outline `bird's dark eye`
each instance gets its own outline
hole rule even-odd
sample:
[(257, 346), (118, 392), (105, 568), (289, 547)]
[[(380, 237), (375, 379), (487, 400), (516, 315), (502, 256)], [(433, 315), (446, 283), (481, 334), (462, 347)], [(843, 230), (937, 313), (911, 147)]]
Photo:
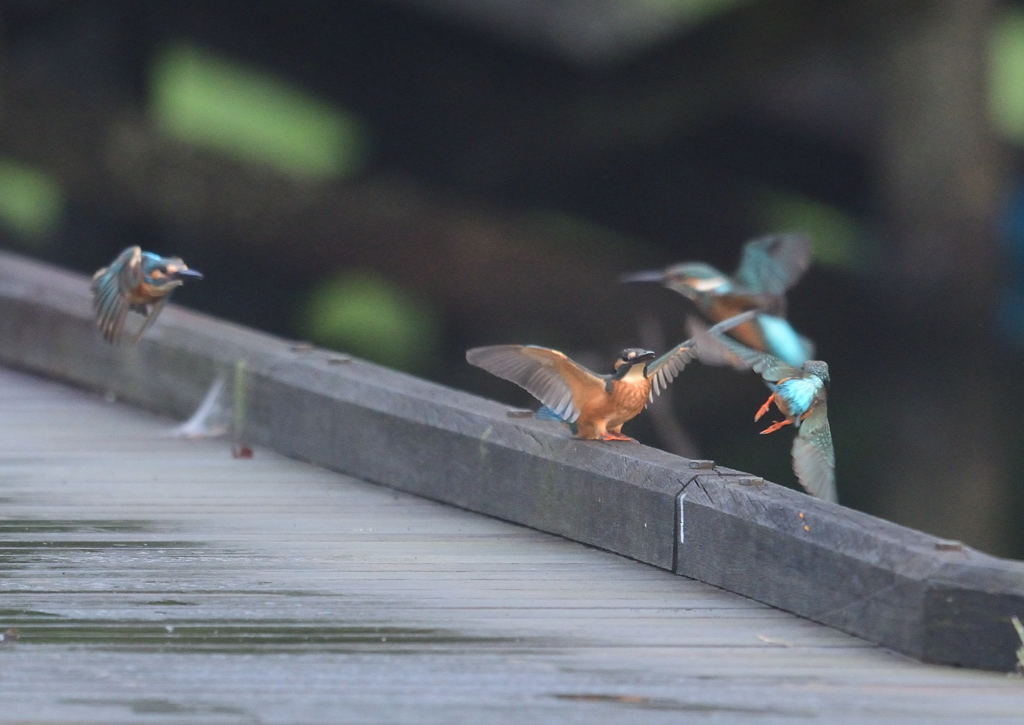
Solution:
[(167, 270), (165, 266), (161, 266), (157, 267), (157, 269), (160, 273), (165, 274), (167, 273)]

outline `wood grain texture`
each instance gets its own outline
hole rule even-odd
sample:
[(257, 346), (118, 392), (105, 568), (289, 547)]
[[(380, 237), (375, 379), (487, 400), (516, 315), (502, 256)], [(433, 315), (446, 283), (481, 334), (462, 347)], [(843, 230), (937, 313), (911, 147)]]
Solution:
[(797, 719), (986, 722), (1012, 721), (1024, 708), (1023, 683), (1002, 675), (922, 665), (837, 631), (695, 581), (558, 538), (355, 480), (258, 449), (253, 459), (233, 459), (228, 440), (188, 440), (168, 436), (172, 423), (80, 391), (0, 368), (0, 572), (3, 590), (0, 631), (16, 626), (19, 639), (0, 643), (0, 722), (336, 723), (624, 722), (674, 723), (688, 716), (764, 723)]
[(289, 343), (171, 306), (137, 347), (118, 351), (100, 343), (92, 326), (85, 279), (4, 254), (0, 257), (0, 361), (97, 389), (163, 413), (184, 417), (194, 408), (217, 372), (232, 372), (238, 359), (248, 361), (246, 440), (334, 470), (559, 535), (714, 584), (930, 661), (1002, 670), (1012, 669), (1016, 645), (1009, 617), (1024, 611), (1024, 564), (996, 558), (724, 468), (691, 468), (692, 461), (636, 444), (603, 444), (571, 439), (559, 424), (509, 417), (507, 407), (357, 360), (335, 365), (331, 353)]

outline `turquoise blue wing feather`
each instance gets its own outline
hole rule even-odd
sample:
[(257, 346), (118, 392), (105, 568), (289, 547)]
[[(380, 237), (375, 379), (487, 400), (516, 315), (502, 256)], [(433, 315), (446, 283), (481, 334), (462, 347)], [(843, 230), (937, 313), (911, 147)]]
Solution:
[(787, 363), (774, 355), (754, 350), (728, 337), (715, 333), (715, 328), (711, 328), (709, 338), (709, 344), (717, 344), (722, 346), (738, 359), (742, 364), (760, 374), (765, 381), (773, 384), (784, 378), (802, 375), (802, 370)]
[(808, 338), (799, 334), (798, 336), (802, 350), (802, 356), (804, 361), (811, 359), (815, 357), (816, 347), (814, 343)]
[(785, 318), (771, 314), (762, 313), (758, 317), (756, 323), (760, 328), (767, 352), (794, 366), (799, 366), (808, 359), (813, 347), (806, 338), (801, 337)]
[(777, 399), (781, 398), (791, 415), (797, 417), (793, 424), (799, 427), (801, 423), (799, 417), (806, 413), (821, 398), (823, 382), (812, 376), (801, 375), (794, 377), (789, 377), (783, 382), (776, 384), (775, 394)]
[(811, 243), (809, 238), (801, 234), (778, 234), (755, 239), (745, 244), (741, 261), (734, 278), (742, 289), (755, 293), (773, 295), (781, 295), (798, 280), (810, 265), (811, 255)]

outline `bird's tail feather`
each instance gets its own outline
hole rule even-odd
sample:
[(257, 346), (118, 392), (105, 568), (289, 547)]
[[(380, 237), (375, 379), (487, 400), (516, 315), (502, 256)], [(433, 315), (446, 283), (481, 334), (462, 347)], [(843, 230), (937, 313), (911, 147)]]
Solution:
[(539, 420), (550, 420), (560, 422), (568, 426), (575, 435), (577, 427), (575, 423), (571, 423), (567, 421), (559, 415), (553, 409), (545, 405), (543, 405), (535, 412), (534, 417)]

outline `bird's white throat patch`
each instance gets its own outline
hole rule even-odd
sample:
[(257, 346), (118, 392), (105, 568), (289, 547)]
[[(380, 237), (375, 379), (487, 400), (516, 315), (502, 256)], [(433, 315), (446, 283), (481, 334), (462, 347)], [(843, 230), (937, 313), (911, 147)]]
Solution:
[(623, 381), (634, 384), (645, 379), (644, 371), (646, 367), (644, 363), (633, 364), (629, 370), (622, 378)]
[(690, 278), (686, 283), (692, 288), (701, 292), (705, 292), (714, 290), (727, 284), (728, 280), (723, 276), (717, 276), (706, 278)]

